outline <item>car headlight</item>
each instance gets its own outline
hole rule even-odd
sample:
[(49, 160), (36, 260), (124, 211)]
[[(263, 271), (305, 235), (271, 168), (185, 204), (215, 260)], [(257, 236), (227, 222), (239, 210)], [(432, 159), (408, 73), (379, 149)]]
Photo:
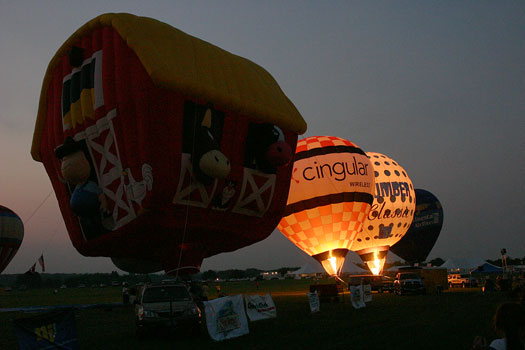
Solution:
[(198, 315), (200, 316), (200, 309), (196, 306), (194, 305), (186, 309), (186, 314), (191, 316)]
[(159, 316), (158, 315), (157, 313), (150, 310), (143, 310), (144, 317), (150, 318), (154, 318)]

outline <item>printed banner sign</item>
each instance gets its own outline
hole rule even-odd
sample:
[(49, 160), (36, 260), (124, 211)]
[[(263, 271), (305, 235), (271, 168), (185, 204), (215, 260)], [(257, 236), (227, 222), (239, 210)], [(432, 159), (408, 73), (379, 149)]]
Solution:
[(248, 322), (245, 312), (242, 295), (237, 295), (235, 296), (230, 296), (214, 299), (210, 301), (204, 301), (207, 328), (211, 338), (216, 341), (238, 337), (249, 333)]
[(246, 312), (250, 321), (256, 321), (271, 318), (277, 318), (276, 308), (272, 298), (270, 294), (266, 295), (245, 295)]
[(65, 309), (39, 314), (36, 316), (14, 320), (20, 349), (25, 350), (44, 349), (48, 350), (53, 349), (79, 349), (78, 339), (74, 314), (73, 309)]
[(364, 303), (363, 289), (361, 285), (357, 286), (350, 286), (351, 298), (351, 302), (353, 307), (357, 309), (362, 308), (366, 306), (365, 301)]
[(312, 313), (319, 312), (320, 310), (320, 304), (319, 297), (316, 290), (315, 292), (311, 292), (307, 293), (307, 294), (309, 301), (310, 309)]
[(364, 297), (363, 298), (365, 303), (371, 302), (372, 300), (372, 288), (370, 284), (365, 284), (367, 285), (363, 285), (363, 293)]

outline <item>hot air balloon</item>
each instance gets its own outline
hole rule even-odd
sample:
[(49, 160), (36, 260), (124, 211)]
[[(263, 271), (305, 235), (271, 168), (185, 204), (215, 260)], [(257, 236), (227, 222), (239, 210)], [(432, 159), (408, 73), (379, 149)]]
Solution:
[(5, 269), (16, 254), (23, 240), (24, 230), (23, 224), (19, 216), (11, 210), (5, 207), (0, 205), (0, 273)]
[(374, 180), (373, 170), (370, 161), (363, 151), (352, 142), (338, 137), (328, 136), (315, 136), (300, 140), (297, 144), (293, 172), (285, 214), (277, 228), (289, 239), (301, 249), (319, 261), (330, 275), (338, 276), (351, 243), (360, 230), (373, 202)]
[(52, 183), (71, 240), (76, 249), (85, 256), (101, 256), (159, 262), (167, 272), (190, 266), (198, 270), (203, 258), (241, 248), (266, 238), (273, 231), (284, 212), (292, 169), (291, 163), (298, 136), (306, 130), (306, 124), (297, 110), (268, 72), (254, 63), (153, 19), (120, 13), (102, 15), (90, 21), (71, 35), (52, 58), (44, 78), (31, 152), (34, 159), (42, 162)]
[(413, 219), (415, 204), (415, 197), (413, 185), (405, 170), (394, 160), (380, 153), (367, 152), (372, 164), (375, 178), (374, 199), (371, 209), (363, 225), (363, 229), (352, 243), (350, 249), (358, 254), (372, 272), (376, 275), (382, 273), (383, 268), (389, 248), (400, 240), (406, 233)]
[(391, 247), (391, 251), (406, 261), (412, 264), (417, 263), (424, 262), (432, 249), (439, 236), (443, 223), (443, 209), (437, 197), (430, 192), (423, 189), (415, 189), (416, 206), (413, 221), (406, 234), (402, 237), (400, 241)]
[(129, 273), (146, 274), (159, 272), (163, 270), (161, 262), (138, 259), (130, 258), (118, 258), (112, 257), (111, 260), (114, 265), (121, 270)]

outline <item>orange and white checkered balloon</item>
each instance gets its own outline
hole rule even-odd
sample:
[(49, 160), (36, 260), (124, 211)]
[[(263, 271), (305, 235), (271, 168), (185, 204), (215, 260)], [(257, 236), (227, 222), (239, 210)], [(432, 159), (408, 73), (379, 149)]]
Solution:
[(338, 249), (348, 249), (360, 230), (370, 210), (373, 199), (374, 185), (374, 177), (373, 170), (370, 160), (362, 150), (352, 142), (341, 138), (330, 136), (316, 136), (299, 140), (297, 144), (292, 178), (285, 215), (278, 225), (278, 229), (295, 244), (309, 255), (314, 256)]

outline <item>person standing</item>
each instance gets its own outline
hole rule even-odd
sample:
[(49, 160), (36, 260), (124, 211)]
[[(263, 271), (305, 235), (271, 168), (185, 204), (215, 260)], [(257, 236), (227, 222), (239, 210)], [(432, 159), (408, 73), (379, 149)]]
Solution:
[(494, 320), (494, 325), (496, 332), (503, 338), (496, 339), (489, 344), (489, 349), (498, 350), (525, 350), (525, 311), (522, 305), (515, 303), (504, 303), (499, 306), (496, 312)]

